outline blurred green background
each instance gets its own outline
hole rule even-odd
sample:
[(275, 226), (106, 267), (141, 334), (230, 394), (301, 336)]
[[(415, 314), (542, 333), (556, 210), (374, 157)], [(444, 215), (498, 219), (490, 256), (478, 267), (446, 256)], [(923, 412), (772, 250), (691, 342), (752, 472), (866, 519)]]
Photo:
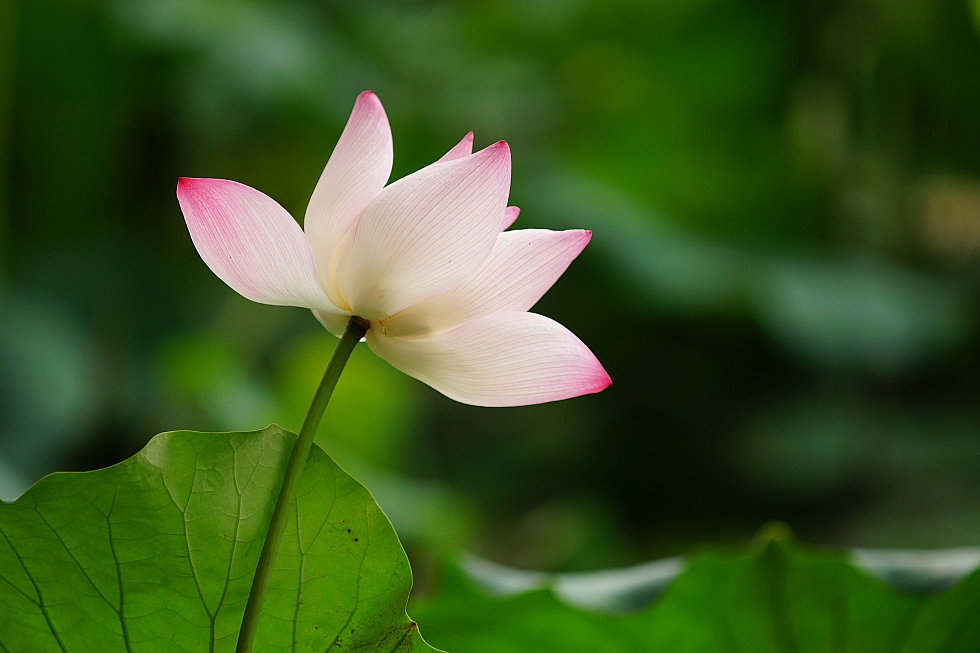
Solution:
[(511, 202), (524, 209), (515, 227), (592, 228), (592, 244), (535, 309), (566, 324), (592, 348), (615, 381), (603, 394), (524, 409), (484, 409), (455, 404), (361, 349), (354, 353), (317, 441), (372, 489), (395, 524), (421, 574), (442, 553), (464, 547), (504, 564), (552, 570), (600, 569), (685, 552), (699, 542), (744, 542), (768, 519), (785, 520), (803, 540), (840, 546), (933, 547), (980, 544), (980, 118), (980, 39), (965, 0), (485, 0), (466, 2), (175, 0), (0, 0), (0, 497), (11, 499), (46, 472), (97, 468), (129, 456), (159, 431), (254, 429), (274, 421), (296, 430), (335, 341), (305, 310), (262, 306), (244, 300), (211, 275), (191, 245), (174, 193), (177, 176), (228, 177), (261, 189), (299, 217), (360, 90), (373, 89), (385, 103), (395, 139), (394, 179), (432, 162), (472, 128), (478, 147), (506, 138), (515, 154)]

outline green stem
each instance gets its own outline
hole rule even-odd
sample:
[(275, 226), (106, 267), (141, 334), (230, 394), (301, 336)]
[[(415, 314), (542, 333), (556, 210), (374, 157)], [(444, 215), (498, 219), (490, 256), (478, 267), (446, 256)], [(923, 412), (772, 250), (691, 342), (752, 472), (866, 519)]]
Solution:
[(287, 466), (282, 486), (260, 557), (248, 599), (237, 644), (236, 653), (251, 653), (265, 596), (273, 568), (296, 497), (299, 484), (312, 444), (323, 414), (343, 369), (355, 346), (366, 333), (366, 324), (360, 318), (352, 317), (329, 362), (311, 403), (293, 447)]

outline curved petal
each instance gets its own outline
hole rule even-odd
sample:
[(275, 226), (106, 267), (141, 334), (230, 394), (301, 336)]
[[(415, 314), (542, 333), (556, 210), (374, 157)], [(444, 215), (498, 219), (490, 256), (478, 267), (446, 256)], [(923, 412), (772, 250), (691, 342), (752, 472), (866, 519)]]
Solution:
[(509, 206), (505, 208), (504, 219), (500, 227), (500, 231), (504, 231), (514, 224), (520, 213), (520, 208), (515, 206)]
[(181, 178), (178, 182), (177, 196), (194, 245), (204, 261), (217, 276), (234, 290), (250, 300), (265, 304), (297, 306), (332, 312), (339, 311), (328, 299), (320, 283), (312, 250), (302, 229), (280, 205), (264, 194), (248, 186), (230, 180)]
[(612, 382), (594, 355), (577, 337), (560, 324), (546, 317), (530, 313), (497, 313), (477, 319), (456, 329), (434, 337), (408, 340), (386, 337), (374, 324), (367, 335), (367, 342), (375, 353), (403, 372), (423, 382), (456, 401), (479, 406), (517, 406), (548, 402), (601, 391)]
[(304, 226), (316, 258), (324, 287), (332, 300), (339, 305), (333, 278), (334, 256), (341, 241), (367, 206), (376, 198), (386, 184), (391, 171), (393, 156), (392, 138), (388, 121), (380, 101), (374, 93), (366, 91), (358, 96), (346, 126), (323, 171), (307, 207)]
[(464, 136), (462, 140), (442, 157), (437, 161), (440, 162), (455, 160), (472, 154), (474, 135), (472, 131)]
[(458, 287), (409, 307), (383, 321), (387, 335), (394, 337), (424, 337), (447, 331), (479, 317), (497, 312), (529, 310), (554, 283), (581, 252), (591, 239), (591, 231), (579, 230), (560, 231), (538, 230), (518, 230), (499, 234), (494, 248), (480, 269)]
[(473, 155), (451, 161), (435, 163), (389, 185), (360, 217), (350, 240), (346, 239), (339, 251), (335, 271), (338, 292), (353, 313), (367, 319), (381, 319), (411, 305), (457, 286), (479, 268), (494, 246), (509, 192), (510, 176), (510, 153), (507, 144), (502, 141)]
[[(453, 160), (472, 154), (472, 149), (474, 136), (472, 130), (455, 146), (437, 161), (441, 162)], [(504, 219), (499, 230), (503, 231), (513, 225), (520, 213), (520, 208), (515, 206), (509, 206), (505, 208)]]
[(313, 310), (313, 315), (321, 324), (329, 332), (337, 337), (342, 337), (346, 329), (350, 316), (346, 314), (327, 313), (322, 311)]

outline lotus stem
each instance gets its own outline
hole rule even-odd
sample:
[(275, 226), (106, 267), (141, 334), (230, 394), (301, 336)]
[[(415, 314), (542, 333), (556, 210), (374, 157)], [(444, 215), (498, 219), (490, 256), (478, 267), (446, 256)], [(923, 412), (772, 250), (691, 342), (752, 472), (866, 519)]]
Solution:
[(293, 447), (287, 466), (281, 489), (259, 559), (244, 614), (235, 653), (251, 653), (265, 597), (273, 569), (298, 490), (299, 485), (315, 435), (338, 380), (355, 346), (365, 334), (367, 325), (361, 318), (352, 316), (329, 362), (307, 412)]

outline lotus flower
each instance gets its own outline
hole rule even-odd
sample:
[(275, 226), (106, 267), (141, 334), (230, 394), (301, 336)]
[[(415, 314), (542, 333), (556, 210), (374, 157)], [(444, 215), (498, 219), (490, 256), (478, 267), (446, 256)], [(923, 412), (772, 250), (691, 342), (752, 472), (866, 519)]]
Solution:
[(507, 206), (511, 168), (509, 145), (501, 141), (473, 154), (471, 132), (440, 160), (387, 186), (393, 159), (392, 138), (384, 108), (372, 92), (359, 95), (350, 118), (316, 186), (305, 214), (305, 231), (277, 202), (251, 187), (229, 180), (181, 178), (176, 191), (193, 243), (210, 269), (236, 292), (258, 303), (307, 307), (328, 330), (339, 336), (352, 315), (370, 323), (365, 339), (372, 350), (396, 368), (460, 402), (485, 406), (516, 406), (559, 400), (602, 390), (612, 382), (592, 352), (564, 326), (544, 316), (527, 312), (558, 278), (591, 239), (591, 231), (507, 230), (520, 210)]

